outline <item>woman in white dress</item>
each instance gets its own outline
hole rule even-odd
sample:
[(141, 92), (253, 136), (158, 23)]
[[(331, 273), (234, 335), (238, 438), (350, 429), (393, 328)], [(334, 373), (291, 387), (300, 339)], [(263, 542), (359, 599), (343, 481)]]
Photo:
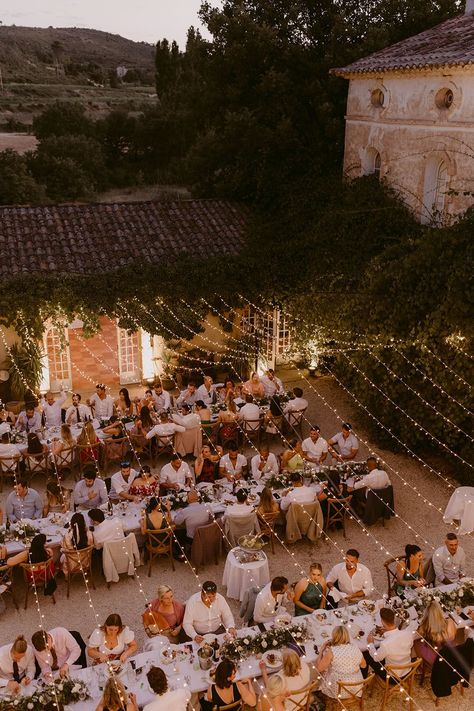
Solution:
[[(306, 688), (310, 683), (310, 669), (307, 663), (301, 659), (295, 651), (291, 649), (285, 649), (282, 654), (282, 659), (283, 663), (282, 668), (278, 675), (282, 679), (283, 685), (283, 695), (285, 698), (291, 693), (291, 700), (285, 700), (284, 703), (287, 709), (294, 709), (294, 703), (302, 703), (307, 693), (298, 694), (294, 693)], [(267, 688), (269, 681), (266, 663), (262, 660), (259, 665), (262, 671), (262, 678)]]
[[(343, 626), (336, 626), (333, 631), (331, 640), (325, 643), (316, 662), (317, 670), (323, 675), (319, 689), (327, 696), (331, 698), (338, 698), (338, 682), (350, 682), (363, 681), (361, 669), (366, 667), (366, 663), (361, 651), (351, 640), (347, 629)], [(361, 695), (363, 688), (361, 684), (360, 692), (356, 695)], [(348, 696), (343, 694), (342, 698)]]
[(93, 664), (97, 664), (118, 659), (123, 663), (127, 658), (135, 653), (137, 649), (137, 644), (134, 637), (134, 632), (130, 630), (128, 626), (123, 625), (120, 615), (116, 614), (111, 614), (107, 618), (104, 624), (93, 631), (90, 637), (87, 652), (89, 657), (93, 660)]

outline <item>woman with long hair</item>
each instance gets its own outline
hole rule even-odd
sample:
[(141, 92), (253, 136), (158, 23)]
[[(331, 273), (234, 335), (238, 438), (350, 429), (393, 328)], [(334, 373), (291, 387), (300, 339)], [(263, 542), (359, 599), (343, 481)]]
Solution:
[(50, 513), (54, 512), (61, 513), (65, 513), (69, 508), (69, 497), (63, 487), (61, 487), (57, 480), (52, 479), (47, 482), (44, 500), (43, 511), (43, 516), (46, 517)]
[[(69, 568), (64, 551), (79, 551), (87, 548), (93, 545), (94, 541), (92, 532), (88, 530), (83, 513), (75, 512), (71, 518), (69, 528), (62, 541), (61, 548), (62, 554), (60, 559), (60, 563), (64, 574), (71, 572), (71, 560), (69, 560)], [(80, 556), (74, 556), (74, 570), (78, 569), (83, 561)]]
[(303, 468), (304, 464), (304, 456), (301, 443), (298, 439), (292, 438), (288, 443), (288, 448), (281, 454), (281, 470), (287, 470), (294, 471), (294, 470)]
[[(310, 669), (307, 663), (299, 657), (297, 653), (291, 649), (284, 649), (282, 653), (283, 665), (279, 675), (283, 680), (287, 694), (291, 694), (296, 703), (302, 703), (305, 697), (305, 693), (300, 694), (296, 693), (306, 688), (310, 682)], [(266, 664), (262, 661), (260, 665), (264, 682), (268, 684), (268, 677)], [(288, 709), (294, 708), (294, 703), (284, 703)]]
[(156, 495), (157, 488), (159, 487), (159, 481), (151, 472), (150, 465), (143, 465), (139, 474), (133, 481), (129, 491), (130, 495), (142, 498), (150, 497)]
[(119, 417), (129, 417), (133, 415), (133, 405), (130, 398), (128, 389), (124, 387), (119, 390), (119, 395), (114, 404)]
[(117, 676), (113, 675), (106, 682), (101, 700), (97, 706), (95, 711), (139, 711), (136, 697), (133, 692), (127, 692), (124, 686)]
[[(73, 436), (69, 425), (62, 423), (60, 432), (61, 438), (59, 439), (54, 439), (51, 446), (51, 450), (54, 456), (60, 453), (64, 450), (69, 449), (75, 446), (76, 440)], [(71, 458), (72, 460), (72, 453)]]
[(252, 372), (249, 380), (245, 382), (242, 389), (244, 394), (249, 394), (258, 399), (264, 398), (265, 394), (265, 390), (264, 385), (261, 381), (259, 376), (257, 372)]
[(415, 640), (414, 645), (415, 651), (417, 656), (423, 658), (429, 665), (433, 665), (439, 650), (446, 645), (453, 645), (455, 641), (457, 629), (456, 625), (450, 617), (446, 617), (439, 603), (435, 600), (429, 604), (425, 610), (420, 624), (417, 631), (420, 638)]
[(219, 477), (219, 462), (223, 452), (221, 447), (216, 447), (216, 451), (214, 454), (209, 445), (204, 445), (201, 449), (201, 453), (195, 460), (194, 465), (196, 484), (203, 483), (203, 482), (214, 483)]
[(49, 580), (54, 577), (54, 568), (53, 553), (52, 549), (46, 546), (46, 535), (42, 534), (37, 534), (32, 540), (29, 550), (25, 550), (7, 559), (7, 564), (10, 568), (22, 563), (35, 564), (48, 562), (48, 565), (40, 569), (31, 569), (27, 570), (28, 583), (40, 586), (43, 585)]
[(327, 585), (324, 577), (322, 573), (322, 566), (318, 563), (310, 563), (309, 576), (303, 578), (296, 584), (294, 592), (295, 616), (307, 615), (318, 609), (324, 608), (326, 599)]
[(415, 588), (424, 586), (426, 582), (423, 577), (423, 553), (419, 546), (408, 543), (405, 547), (405, 557), (399, 561), (396, 568), (396, 576), (397, 580), (396, 589), (397, 595), (403, 596), (407, 587)]
[(101, 442), (98, 437), (91, 421), (87, 421), (84, 425), (82, 430), (77, 440), (77, 444), (84, 448), (80, 450), (80, 457), (82, 462), (92, 461), (98, 461), (100, 454), (100, 450)]
[(27, 436), (27, 455), (36, 455), (44, 453), (48, 451), (48, 448), (46, 444), (42, 444), (38, 436), (35, 432), (29, 432)]
[(285, 699), (287, 698), (288, 694), (285, 683), (281, 676), (277, 674), (269, 677), (263, 694), (260, 695), (257, 704), (257, 711), (285, 711)]
[(174, 599), (173, 590), (167, 585), (159, 585), (157, 592), (157, 597), (148, 606), (142, 617), (143, 623), (148, 636), (153, 636), (157, 634), (164, 634), (173, 644), (178, 644), (188, 639), (184, 631), (182, 626), (185, 610), (185, 606), (180, 602)]
[(251, 679), (243, 679), (239, 681), (235, 681), (237, 670), (236, 666), (232, 660), (224, 659), (217, 665), (214, 678), (216, 683), (209, 685), (205, 698), (208, 702), (212, 703), (214, 708), (219, 708), (240, 700), (245, 704), (252, 707), (256, 706), (256, 696)]
[[(334, 628), (332, 632), (331, 640), (323, 644), (320, 654), (316, 662), (316, 669), (322, 676), (320, 690), (327, 696), (334, 699), (338, 698), (338, 682), (355, 682), (363, 680), (361, 669), (366, 668), (366, 662), (359, 647), (352, 642), (347, 628), (341, 625)], [(360, 691), (354, 693), (360, 697), (363, 688), (361, 684)]]
[[(144, 535), (146, 530), (159, 530), (168, 527), (172, 522), (170, 512), (170, 502), (167, 498), (163, 504), (158, 497), (153, 496), (149, 501), (146, 507), (142, 512), (141, 519), (141, 530)], [(166, 511), (166, 513), (163, 512), (163, 507)]]
[(145, 435), (155, 426), (155, 422), (152, 418), (150, 409), (147, 405), (143, 405), (140, 410), (138, 419), (135, 422), (135, 427), (130, 431), (134, 434), (141, 434)]
[(137, 644), (135, 640), (134, 632), (130, 630), (128, 626), (123, 625), (120, 615), (113, 613), (108, 616), (103, 625), (96, 628), (92, 633), (89, 640), (89, 645), (87, 649), (88, 656), (93, 660), (93, 664), (97, 664), (118, 659), (123, 663), (129, 657), (135, 653), (137, 649)]
[(257, 513), (263, 515), (268, 514), (275, 513), (279, 510), (279, 506), (277, 502), (274, 498), (271, 488), (267, 486), (265, 486), (260, 493), (260, 499), (259, 504), (257, 508)]

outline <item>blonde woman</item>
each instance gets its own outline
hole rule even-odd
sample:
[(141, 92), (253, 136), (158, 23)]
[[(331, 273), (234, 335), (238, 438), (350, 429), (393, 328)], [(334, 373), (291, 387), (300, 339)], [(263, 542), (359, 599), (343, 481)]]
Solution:
[(314, 610), (324, 608), (326, 603), (326, 599), (327, 585), (322, 573), (322, 566), (318, 563), (311, 563), (309, 571), (309, 576), (303, 578), (296, 584), (294, 592), (295, 616), (311, 614)]
[(86, 447), (80, 451), (80, 458), (83, 463), (91, 461), (91, 460), (98, 461), (100, 454), (100, 447), (102, 443), (97, 436), (91, 421), (87, 421), (84, 426), (77, 440), (77, 444)]
[(46, 489), (44, 497), (43, 513), (43, 517), (47, 517), (49, 513), (65, 513), (69, 508), (69, 503), (70, 497), (68, 491), (59, 485), (59, 483), (55, 480), (49, 480), (46, 485)]
[(96, 711), (139, 711), (135, 694), (131, 692), (127, 692), (121, 681), (114, 675), (108, 679), (104, 689), (102, 699), (96, 708)]
[(263, 398), (265, 395), (265, 390), (264, 385), (261, 381), (259, 376), (256, 372), (252, 372), (249, 380), (244, 383), (243, 388), (243, 393), (252, 395), (255, 398)]
[(417, 656), (422, 658), (430, 665), (432, 666), (437, 656), (437, 651), (446, 645), (454, 645), (457, 629), (456, 625), (450, 617), (446, 618), (440, 605), (437, 601), (432, 601), (425, 610), (423, 617), (417, 631), (420, 638), (415, 640), (414, 645)]
[(145, 630), (150, 637), (156, 634), (164, 634), (173, 643), (177, 644), (188, 639), (182, 627), (185, 610), (184, 604), (174, 599), (173, 589), (166, 585), (159, 585), (156, 599), (151, 602), (147, 610), (142, 617)]
[[(299, 657), (297, 653), (290, 649), (285, 649), (282, 654), (283, 662), (282, 670), (278, 674), (283, 682), (285, 691), (287, 696), (292, 695), (291, 698), (296, 703), (302, 703), (305, 697), (306, 693), (295, 693), (306, 688), (310, 682), (310, 669), (307, 663)], [(269, 681), (266, 664), (263, 660), (259, 665), (262, 671), (262, 675), (266, 688)], [(294, 704), (286, 700), (285, 708), (290, 709), (294, 709)]]
[[(331, 640), (323, 644), (320, 654), (316, 662), (316, 669), (323, 675), (319, 689), (327, 696), (331, 698), (338, 698), (338, 682), (355, 682), (363, 680), (361, 669), (366, 667), (366, 662), (361, 651), (351, 640), (347, 628), (343, 626), (338, 626), (333, 629)], [(361, 695), (363, 686), (357, 695)]]
[(263, 694), (259, 698), (257, 704), (257, 711), (285, 711), (285, 700), (288, 695), (285, 684), (281, 676), (277, 675), (273, 675), (268, 680)]
[[(61, 436), (61, 439), (54, 439), (51, 446), (51, 450), (53, 455), (57, 455), (64, 450), (72, 448), (76, 444), (76, 440), (73, 436), (71, 432), (70, 426), (67, 424), (62, 424), (60, 432)], [(72, 459), (72, 453), (70, 453), (71, 461)]]

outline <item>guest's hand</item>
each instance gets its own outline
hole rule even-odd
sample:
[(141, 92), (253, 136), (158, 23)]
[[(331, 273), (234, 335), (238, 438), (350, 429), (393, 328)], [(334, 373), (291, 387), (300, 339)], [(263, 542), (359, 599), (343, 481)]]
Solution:
[(61, 677), (64, 677), (68, 675), (69, 671), (69, 667), (67, 663), (66, 663), (60, 668), (59, 672)]
[(289, 601), (295, 600), (294, 599), (295, 595), (294, 590), (289, 590), (286, 592), (286, 596)]
[(100, 663), (104, 663), (108, 661), (109, 659), (108, 655), (100, 653), (99, 654), (97, 658), (98, 659)]
[(263, 659), (259, 661), (259, 666), (262, 671), (262, 672), (267, 669), (267, 667), (266, 663)]
[(227, 630), (230, 635), (234, 637), (236, 637), (237, 633), (235, 628), (233, 627), (232, 627)]
[(200, 635), (196, 635), (194, 639), (194, 640), (197, 644), (201, 644), (201, 643), (204, 639), (204, 637)]
[(30, 677), (26, 676), (20, 681), (21, 685), (26, 686), (30, 684), (31, 682), (31, 681)]
[(374, 635), (372, 633), (368, 633), (370, 634), (367, 637), (367, 642), (370, 643), (374, 643)]
[(131, 703), (135, 705), (136, 708), (138, 708), (137, 699), (136, 695), (133, 692), (129, 691), (128, 692), (128, 696)]
[(12, 680), (7, 683), (7, 688), (10, 693), (15, 694), (15, 695), (19, 693), (20, 689), (20, 684), (17, 682)]
[(124, 652), (120, 655), (119, 659), (122, 663), (126, 663), (124, 662), (126, 661), (128, 656), (126, 652)]

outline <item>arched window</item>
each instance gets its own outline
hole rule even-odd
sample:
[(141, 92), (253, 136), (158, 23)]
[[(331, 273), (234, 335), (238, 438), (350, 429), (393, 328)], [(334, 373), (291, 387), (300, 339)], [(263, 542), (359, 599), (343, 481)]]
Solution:
[(423, 201), (421, 213), (421, 220), (422, 224), (443, 224), (444, 220), (445, 205), (445, 201), (448, 185), (448, 172), (446, 162), (437, 156), (433, 156), (428, 159), (425, 170)]
[(140, 382), (142, 376), (141, 365), (141, 351), (140, 336), (139, 332), (130, 333), (125, 329), (117, 328), (120, 380), (120, 384), (126, 384)]
[(60, 330), (54, 326), (46, 331), (44, 339), (49, 371), (49, 386), (52, 391), (59, 391), (62, 384), (65, 389), (70, 389), (72, 386), (69, 346), (66, 329)]
[(365, 159), (363, 169), (364, 167), (364, 175), (375, 175), (379, 180), (381, 173), (381, 157), (379, 152), (373, 147), (369, 147), (366, 151)]

